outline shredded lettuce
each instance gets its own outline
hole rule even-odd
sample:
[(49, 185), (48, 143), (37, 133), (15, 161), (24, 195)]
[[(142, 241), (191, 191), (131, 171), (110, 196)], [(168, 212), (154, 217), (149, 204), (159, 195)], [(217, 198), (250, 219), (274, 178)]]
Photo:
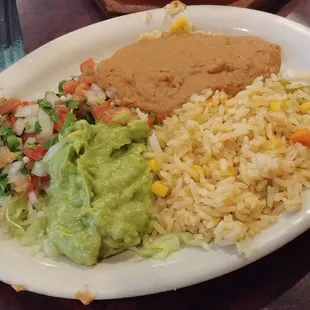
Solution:
[(68, 108), (71, 109), (76, 109), (78, 108), (80, 103), (78, 102), (80, 101), (74, 100), (67, 100), (65, 103)]
[(166, 259), (168, 255), (179, 250), (183, 245), (198, 246), (204, 246), (207, 244), (201, 240), (197, 240), (192, 234), (185, 232), (183, 233), (172, 233), (167, 235), (161, 236), (155, 238), (150, 242), (145, 245), (142, 249), (134, 249), (139, 255), (145, 258)]
[(45, 234), (46, 224), (46, 219), (43, 211), (39, 217), (37, 210), (33, 208), (28, 206), (24, 198), (14, 197), (9, 196), (6, 200), (4, 204), (0, 210), (0, 220), (11, 235), (19, 240), (20, 244), (24, 246), (28, 246), (36, 244)]

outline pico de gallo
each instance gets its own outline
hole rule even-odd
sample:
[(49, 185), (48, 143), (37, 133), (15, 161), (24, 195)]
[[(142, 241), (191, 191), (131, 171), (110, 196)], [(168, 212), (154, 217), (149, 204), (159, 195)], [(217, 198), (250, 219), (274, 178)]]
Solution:
[[(51, 155), (60, 135), (78, 120), (85, 119), (91, 124), (99, 122), (116, 126), (126, 125), (134, 119), (141, 119), (146, 121), (151, 129), (154, 119), (154, 113), (142, 111), (137, 108), (128, 108), (122, 101), (117, 99), (116, 92), (113, 88), (103, 90), (96, 83), (95, 74), (96, 64), (92, 57), (80, 64), (80, 75), (69, 79), (60, 81), (56, 92), (47, 91), (43, 99), (32, 101), (25, 101), (15, 98), (0, 98), (0, 208), (1, 216), (10, 227), (16, 227), (16, 234), (23, 239), (25, 244), (30, 244), (44, 235), (45, 220), (44, 211), (45, 201), (48, 197), (50, 177), (44, 160)], [(11, 197), (10, 204), (7, 204), (7, 197)], [(24, 204), (19, 203), (22, 199)]]

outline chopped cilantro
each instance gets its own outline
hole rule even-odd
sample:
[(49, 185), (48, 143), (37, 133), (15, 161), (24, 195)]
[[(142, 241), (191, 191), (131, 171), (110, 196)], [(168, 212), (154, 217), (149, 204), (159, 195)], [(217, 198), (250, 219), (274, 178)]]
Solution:
[(8, 181), (7, 175), (5, 173), (4, 175), (0, 175), (0, 196), (3, 196), (7, 193), (9, 184)]
[(15, 136), (15, 135), (11, 135), (7, 137), (7, 146), (9, 147), (10, 151), (15, 152), (19, 151), (20, 149), (21, 143), (21, 139)]
[(74, 100), (67, 100), (65, 103), (68, 108), (70, 109), (74, 109), (78, 108), (80, 103), (78, 102), (80, 101)]
[(0, 136), (2, 139), (5, 145), (6, 145), (9, 147), (10, 151), (15, 152), (19, 150), (21, 143), (21, 139), (17, 137), (14, 133), (11, 128), (7, 127), (1, 127), (0, 130)]
[(39, 134), (40, 132), (41, 134), (42, 128), (39, 121), (36, 121), (35, 124), (34, 129), (35, 133)]
[(24, 165), (20, 170), (20, 171), (23, 175), (27, 175), (28, 174), (28, 170)]
[(58, 122), (60, 121), (59, 117), (53, 108), (53, 107), (50, 102), (44, 99), (41, 99), (37, 102), (42, 110), (49, 115), (51, 121), (59, 123)]
[(63, 80), (59, 82), (58, 87), (58, 91), (59, 93), (63, 93), (63, 86), (66, 81), (67, 80)]
[(73, 113), (69, 113), (67, 116), (63, 126), (60, 132), (60, 134), (62, 134), (69, 128), (74, 124), (75, 117)]
[(54, 143), (55, 145), (56, 139), (57, 141), (57, 136), (56, 136), (52, 138), (50, 138), (48, 139), (43, 146), (45, 149), (49, 149)]

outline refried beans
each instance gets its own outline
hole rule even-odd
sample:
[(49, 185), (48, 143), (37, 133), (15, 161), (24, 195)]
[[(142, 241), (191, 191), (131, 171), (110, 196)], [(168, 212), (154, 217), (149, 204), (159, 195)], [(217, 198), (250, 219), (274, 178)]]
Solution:
[(115, 88), (119, 99), (123, 100), (128, 106), (137, 107), (145, 111), (154, 111), (156, 115), (156, 121), (160, 122), (171, 114), (173, 110), (184, 104), (191, 95), (208, 88), (216, 90), (223, 90), (229, 94), (234, 95), (251, 83), (259, 76), (267, 77), (272, 73), (278, 73), (281, 65), (281, 50), (279, 46), (268, 42), (258, 37), (238, 36), (210, 35), (202, 33), (180, 34), (163, 33), (160, 38), (144, 38), (120, 49), (110, 58), (100, 62), (96, 75), (97, 84), (104, 89), (111, 87)]

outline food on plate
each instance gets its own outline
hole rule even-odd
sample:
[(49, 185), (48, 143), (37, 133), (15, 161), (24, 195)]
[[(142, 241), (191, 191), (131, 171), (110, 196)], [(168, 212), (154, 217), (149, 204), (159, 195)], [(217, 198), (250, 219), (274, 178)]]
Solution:
[(178, 19), (168, 32), (142, 39), (117, 51), (115, 55), (99, 64), (91, 57), (80, 64), (80, 76), (60, 81), (57, 92), (47, 91), (44, 97), (34, 101), (23, 101), (16, 98), (0, 98), (0, 227), (19, 240), (21, 245), (32, 246), (50, 256), (64, 255), (76, 263), (89, 266), (96, 264), (99, 260), (130, 248), (144, 257), (164, 258), (184, 245), (208, 247), (211, 242), (221, 246), (236, 245), (240, 252), (246, 252), (246, 241), (276, 221), (280, 212), (295, 212), (301, 209), (302, 188), (310, 186), (310, 113), (310, 79), (288, 79), (278, 75), (281, 63), (281, 50), (278, 46), (256, 37), (232, 37), (193, 32), (189, 23), (184, 19)]
[(208, 88), (223, 90), (231, 95), (235, 95), (245, 87), (253, 82), (259, 76), (267, 77), (272, 73), (278, 73), (281, 65), (281, 51), (279, 46), (265, 41), (259, 37), (212, 35), (201, 33), (186, 33), (176, 34), (172, 32), (167, 32), (156, 38), (150, 37), (141, 39), (120, 49), (110, 58), (99, 63), (98, 69), (95, 75), (98, 83), (102, 89), (112, 87), (116, 89), (118, 98), (126, 102), (128, 106), (134, 106), (147, 111), (154, 111), (156, 115), (156, 121), (160, 122), (187, 101), (191, 95)]
[(140, 244), (143, 236), (149, 227), (152, 204), (152, 194), (151, 190), (152, 176), (142, 152), (146, 151), (144, 140), (149, 136), (149, 127), (145, 121), (136, 120), (125, 126), (108, 126), (104, 124), (90, 125), (86, 121), (82, 120), (70, 127), (60, 139), (54, 147), (59, 148), (47, 162), (51, 180), (50, 196), (47, 208), (47, 234), (60, 253), (65, 255), (78, 264), (93, 265), (97, 263), (99, 259), (113, 255), (129, 248)]
[(310, 187), (310, 130), (310, 81), (286, 80), (274, 75), (265, 81), (259, 78), (252, 84), (232, 98), (222, 91), (206, 90), (200, 94), (193, 95), (190, 100), (163, 122), (163, 126), (155, 126), (153, 138), (156, 142), (148, 156), (152, 157), (152, 163), (159, 182), (166, 186), (167, 190), (163, 195), (157, 194), (157, 201), (153, 213), (157, 221), (153, 225), (153, 236), (164, 235), (174, 232), (189, 232), (208, 242), (212, 240), (217, 244), (223, 246), (237, 244), (240, 251), (246, 251), (246, 242), (239, 242), (254, 236), (276, 221), (281, 212), (296, 212), (302, 207), (302, 187)]

